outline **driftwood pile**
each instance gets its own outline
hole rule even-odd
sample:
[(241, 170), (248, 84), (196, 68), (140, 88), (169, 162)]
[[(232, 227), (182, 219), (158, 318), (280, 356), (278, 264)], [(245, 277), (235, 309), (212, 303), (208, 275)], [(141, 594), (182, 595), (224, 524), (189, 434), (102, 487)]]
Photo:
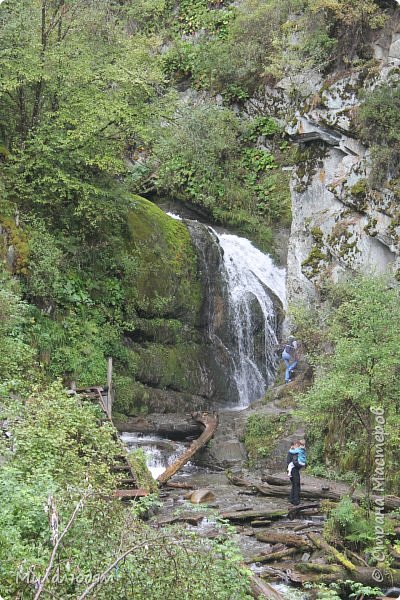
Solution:
[[(363, 493), (351, 489), (347, 484), (332, 482), (328, 482), (317, 478), (305, 477), (305, 483), (302, 481), (301, 490), (301, 497), (305, 499), (313, 499), (338, 501), (346, 495), (350, 495), (354, 501), (363, 500), (365, 497)], [(270, 497), (280, 497), (287, 498), (289, 494), (290, 483), (286, 475), (267, 475), (262, 484), (256, 484), (236, 476), (230, 475), (229, 478), (232, 484), (247, 488), (255, 493)], [(388, 495), (385, 498), (385, 511), (400, 509), (400, 497)]]
[[(338, 501), (345, 495), (348, 486), (333, 483), (328, 485), (322, 480), (307, 478), (308, 482), (302, 489), (302, 497), (315, 499), (315, 502), (306, 502), (290, 509), (280, 509), (246, 510), (222, 513), (222, 516), (238, 526), (251, 527), (250, 532), (247, 528), (246, 535), (254, 535), (257, 540), (266, 544), (266, 550), (249, 558), (246, 562), (250, 564), (257, 563), (264, 567), (262, 578), (269, 580), (285, 580), (296, 586), (302, 586), (305, 582), (326, 583), (349, 579), (371, 586), (376, 586), (378, 577), (380, 587), (400, 586), (400, 561), (394, 560), (394, 568), (378, 570), (368, 565), (362, 557), (343, 547), (336, 548), (327, 543), (323, 536), (323, 521), (315, 517), (320, 511), (320, 500)], [(267, 476), (264, 484), (255, 483), (230, 474), (229, 479), (232, 484), (245, 488), (251, 493), (275, 497), (287, 497), (289, 490), (288, 480), (281, 475)], [(385, 501), (385, 510), (391, 510), (400, 506), (400, 499), (390, 495)], [(292, 521), (299, 516), (310, 520)], [(354, 494), (353, 498), (361, 498), (361, 494)]]

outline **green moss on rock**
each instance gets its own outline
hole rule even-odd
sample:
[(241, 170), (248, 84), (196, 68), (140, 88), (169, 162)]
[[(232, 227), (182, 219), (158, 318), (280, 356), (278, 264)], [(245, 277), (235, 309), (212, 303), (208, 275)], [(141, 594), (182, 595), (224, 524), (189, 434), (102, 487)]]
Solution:
[(246, 425), (244, 437), (244, 442), (251, 464), (259, 459), (267, 457), (270, 453), (276, 441), (287, 433), (289, 416), (288, 414), (284, 414), (275, 416), (270, 416), (259, 414), (254, 414), (249, 416)]
[(138, 483), (140, 488), (146, 489), (149, 493), (154, 493), (158, 491), (158, 487), (157, 483), (153, 478), (147, 466), (144, 452), (140, 448), (129, 453), (128, 458), (130, 464), (137, 478)]
[(150, 344), (139, 350), (139, 354), (140, 358), (138, 376), (141, 382), (160, 389), (169, 389), (203, 395), (207, 395), (207, 382), (204, 373), (205, 356), (203, 348), (199, 345), (191, 343), (185, 343), (172, 346), (166, 346), (159, 344)]
[(368, 191), (369, 188), (368, 183), (366, 179), (361, 179), (355, 183), (352, 187), (351, 189), (351, 193), (352, 195), (357, 197), (361, 197), (365, 196)]
[(130, 298), (136, 308), (147, 316), (167, 318), (175, 317), (195, 325), (201, 306), (201, 290), (197, 275), (197, 258), (187, 228), (182, 222), (172, 219), (153, 203), (135, 195), (133, 206), (128, 218), (128, 225), (132, 249), (138, 258), (138, 263), (135, 284), (135, 296)]

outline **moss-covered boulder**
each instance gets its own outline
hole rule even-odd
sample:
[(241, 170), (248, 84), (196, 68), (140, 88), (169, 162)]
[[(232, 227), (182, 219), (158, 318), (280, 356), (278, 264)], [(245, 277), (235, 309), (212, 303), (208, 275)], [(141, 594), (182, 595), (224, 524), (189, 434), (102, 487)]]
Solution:
[(127, 299), (133, 303), (133, 307), (142, 317), (175, 319), (194, 326), (199, 316), (201, 301), (201, 290), (197, 275), (197, 258), (187, 228), (183, 222), (171, 218), (154, 204), (146, 199), (135, 196), (128, 219), (130, 250), (137, 260), (134, 284), (131, 288), (127, 287)]
[(124, 302), (124, 322), (126, 351), (117, 363), (115, 379), (116, 398), (115, 411), (129, 416), (154, 411), (195, 410), (205, 408), (215, 397), (222, 398), (225, 391), (222, 373), (215, 361), (207, 336), (207, 324), (203, 317), (205, 304), (203, 294), (204, 288), (199, 270), (197, 254), (185, 223), (172, 218), (151, 202), (134, 195), (131, 210), (128, 217), (125, 256), (126, 267), (123, 278)]

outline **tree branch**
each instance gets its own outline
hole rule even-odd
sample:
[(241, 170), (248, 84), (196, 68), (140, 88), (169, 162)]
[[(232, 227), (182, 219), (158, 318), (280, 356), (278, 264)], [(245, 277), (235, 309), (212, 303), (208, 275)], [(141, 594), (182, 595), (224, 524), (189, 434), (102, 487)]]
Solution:
[(88, 595), (92, 592), (95, 587), (101, 583), (103, 583), (108, 574), (127, 556), (139, 548), (148, 545), (148, 540), (138, 545), (133, 546), (127, 550), (121, 555), (111, 564), (103, 572), (100, 576), (95, 578), (95, 579), (91, 584), (83, 593), (77, 600), (83, 600), (88, 597)]
[(87, 490), (83, 497), (79, 501), (76, 506), (66, 526), (61, 534), (56, 541), (54, 545), (52, 553), (47, 567), (44, 575), (41, 581), (39, 581), (39, 586), (35, 595), (34, 600), (38, 600), (42, 593), (45, 584), (49, 576), (59, 547), (62, 540), (68, 532), (72, 526), (79, 511), (82, 507), (84, 501), (91, 492), (90, 490)]

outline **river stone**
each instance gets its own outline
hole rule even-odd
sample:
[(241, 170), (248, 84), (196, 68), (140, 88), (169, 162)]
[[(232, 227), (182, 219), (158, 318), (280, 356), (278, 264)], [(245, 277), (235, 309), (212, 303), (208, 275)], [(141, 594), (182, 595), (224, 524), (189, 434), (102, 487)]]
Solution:
[(191, 494), (190, 498), (190, 502), (194, 504), (198, 504), (203, 503), (210, 502), (215, 500), (215, 495), (208, 489), (198, 489), (200, 490), (196, 490)]

